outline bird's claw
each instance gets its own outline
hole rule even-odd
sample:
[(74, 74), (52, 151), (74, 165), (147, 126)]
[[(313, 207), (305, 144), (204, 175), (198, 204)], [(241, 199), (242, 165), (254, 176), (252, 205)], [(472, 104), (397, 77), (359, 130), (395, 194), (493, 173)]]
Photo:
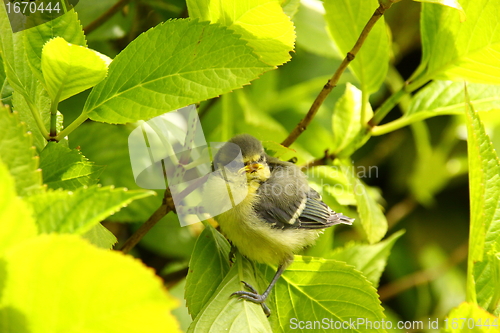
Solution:
[(266, 297), (258, 293), (255, 288), (254, 288), (249, 284), (244, 281), (241, 281), (249, 291), (238, 291), (231, 294), (231, 297), (236, 296), (241, 299), (247, 300), (257, 304), (260, 304), (267, 317), (269, 317), (271, 312), (270, 311), (270, 310), (265, 303)]

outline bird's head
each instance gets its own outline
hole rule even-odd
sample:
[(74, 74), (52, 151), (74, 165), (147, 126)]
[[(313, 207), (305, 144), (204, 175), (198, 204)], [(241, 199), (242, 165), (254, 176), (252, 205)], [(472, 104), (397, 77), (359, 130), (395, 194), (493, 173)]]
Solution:
[[(246, 173), (248, 183), (254, 181), (259, 183), (266, 181), (270, 176), (270, 170), (267, 161), (267, 156), (260, 141), (251, 135), (245, 134), (241, 134), (232, 138), (229, 142), (238, 146), (241, 151), (244, 165), (245, 166), (237, 171), (240, 173)], [(227, 145), (226, 150), (223, 146), (215, 158), (215, 162), (222, 163), (224, 166), (224, 160), (226, 156), (235, 155), (230, 153), (230, 151), (234, 145)]]

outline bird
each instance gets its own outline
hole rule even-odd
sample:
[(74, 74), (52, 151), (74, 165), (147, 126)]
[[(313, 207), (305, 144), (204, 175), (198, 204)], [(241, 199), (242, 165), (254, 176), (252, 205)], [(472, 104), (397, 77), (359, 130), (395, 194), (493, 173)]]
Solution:
[[(267, 289), (261, 294), (248, 283), (241, 281), (248, 290), (236, 291), (230, 295), (261, 305), (266, 315), (270, 316), (270, 311), (265, 302), (274, 286), (282, 274), (293, 261), (294, 254), (313, 244), (324, 229), (339, 224), (352, 224), (354, 220), (340, 213), (336, 213), (323, 202), (320, 194), (309, 186), (306, 175), (293, 163), (280, 160), (265, 153), (262, 142), (248, 134), (241, 134), (234, 137), (222, 146), (215, 156), (213, 162), (214, 170), (224, 169), (225, 180), (230, 183), (233, 194), (232, 198), (239, 198), (238, 203), (215, 218), (223, 234), (242, 255), (255, 262), (274, 265), (278, 268)], [(241, 151), (242, 164), (234, 164), (234, 157)]]

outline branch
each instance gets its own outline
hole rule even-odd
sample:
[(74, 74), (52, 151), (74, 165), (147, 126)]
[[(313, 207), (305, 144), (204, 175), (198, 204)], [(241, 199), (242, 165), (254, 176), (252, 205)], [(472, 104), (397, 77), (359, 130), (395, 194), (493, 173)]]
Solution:
[(329, 94), (336, 86), (341, 76), (352, 60), (353, 60), (363, 44), (372, 28), (384, 13), (395, 1), (381, 1), (380, 6), (375, 11), (372, 16), (363, 29), (359, 37), (351, 51), (348, 53), (332, 77), (325, 85), (316, 98), (310, 108), (305, 118), (301, 120), (285, 140), (281, 144), (286, 147), (289, 147), (307, 127), (309, 125), (326, 98)]
[(451, 255), (448, 261), (440, 265), (410, 274), (381, 287), (378, 291), (381, 301), (386, 301), (400, 293), (405, 291), (413, 287), (430, 282), (442, 276), (447, 271), (467, 258), (468, 250), (468, 242), (466, 241), (456, 249)]
[[(169, 187), (165, 192), (164, 198), (162, 204), (138, 230), (131, 236), (127, 240), (119, 250), (127, 254), (144, 236), (148, 232), (153, 228), (155, 224), (171, 211), (175, 211), (175, 206)], [(206, 173), (206, 175), (197, 179), (188, 186), (180, 193), (176, 196), (176, 200), (180, 202), (189, 194), (194, 190), (200, 186), (211, 175)]]
[(300, 165), (301, 170), (305, 170), (312, 167), (317, 166), (323, 165), (327, 165), (328, 161), (332, 161), (337, 157), (332, 153), (331, 155), (328, 150), (327, 148), (324, 152), (324, 156), (320, 158), (318, 158), (305, 164), (301, 166)]
[(165, 190), (165, 195), (161, 205), (139, 229), (131, 236), (130, 236), (119, 250), (124, 253), (128, 253), (144, 236), (148, 232), (166, 215), (171, 211), (175, 209), (172, 197), (169, 189)]
[(120, 0), (116, 3), (109, 9), (99, 17), (89, 24), (84, 28), (85, 35), (87, 35), (99, 27), (125, 6), (131, 0)]

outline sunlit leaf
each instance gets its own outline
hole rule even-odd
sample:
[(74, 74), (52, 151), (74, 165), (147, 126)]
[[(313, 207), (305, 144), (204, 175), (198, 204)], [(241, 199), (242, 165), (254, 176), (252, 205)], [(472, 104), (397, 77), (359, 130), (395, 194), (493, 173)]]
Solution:
[(500, 7), (495, 1), (483, 0), (464, 0), (460, 2), (466, 14), (467, 18), (465, 22), (460, 22), (460, 13), (453, 8), (426, 3), (422, 4), (421, 33), (423, 52), (423, 59), (418, 71), (414, 76), (417, 80), (414, 85), (408, 88), (411, 90), (431, 79), (451, 79), (457, 81), (465, 80), (477, 83), (500, 84), (500, 76), (500, 28), (497, 23), (497, 19), (500, 15)]
[(57, 332), (105, 332), (109, 333), (128, 332), (140, 333), (179, 332), (178, 323), (170, 312), (176, 306), (176, 302), (168, 295), (155, 273), (133, 258), (114, 251), (99, 249), (91, 245), (77, 236), (52, 234), (37, 237), (20, 244), (8, 251), (4, 257), (7, 274), (0, 279), (4, 280), (3, 298), (0, 302), (0, 331), (7, 333), (29, 332), (34, 333)]
[(132, 122), (140, 119), (145, 120), (172, 110), (216, 96), (241, 87), (271, 68), (257, 59), (250, 48), (233, 32), (217, 24), (187, 20), (173, 20), (159, 25), (142, 34), (126, 47), (111, 63), (108, 77), (93, 89), (86, 102), (84, 110), (93, 120), (111, 123), (123, 123)]
[(51, 190), (28, 198), (34, 209), (40, 231), (46, 233), (56, 232), (61, 233), (66, 233), (83, 234), (89, 231), (93, 227), (110, 215), (114, 213), (134, 200), (149, 196), (155, 192), (140, 190), (127, 191), (126, 189), (120, 188), (115, 189), (111, 187), (90, 186), (92, 187), (81, 187), (72, 192), (61, 190)]
[[(273, 332), (288, 332), (299, 329), (299, 320), (304, 328), (306, 321), (321, 320), (326, 317), (328, 328), (323, 331), (335, 330), (335, 323), (350, 322), (356, 322), (360, 317), (367, 321), (380, 322), (385, 318), (375, 289), (371, 284), (361, 273), (351, 266), (339, 261), (317, 258), (295, 256), (295, 261), (285, 272), (278, 282), (270, 297), (276, 309), (276, 314), (270, 316), (270, 320), (273, 326)], [(359, 324), (356, 328), (355, 332), (386, 332), (382, 329)], [(266, 265), (265, 274), (269, 282), (274, 274), (274, 270)], [(309, 319), (301, 314), (314, 314), (314, 318)]]
[[(347, 83), (345, 91), (342, 97), (336, 103), (332, 118), (333, 146), (332, 153), (338, 156), (349, 156), (362, 142), (364, 126), (373, 115), (373, 112), (369, 104), (362, 103), (362, 92), (351, 84)], [(364, 105), (365, 111), (361, 111)]]
[(468, 134), (468, 146), (470, 197), (470, 234), (467, 285), (467, 300), (471, 302), (477, 302), (481, 304), (490, 299), (491, 295), (482, 295), (482, 300), (476, 297), (477, 291), (476, 280), (480, 278), (484, 281), (490, 280), (491, 276), (484, 275), (482, 271), (474, 273), (474, 266), (484, 260), (484, 254), (488, 252), (494, 242), (500, 243), (500, 161), (485, 130), (483, 125), (466, 96), (467, 103), (466, 114)]
[(8, 168), (15, 180), (16, 192), (22, 196), (32, 193), (38, 192), (41, 188), (41, 173), (38, 169), (38, 156), (35, 156), (35, 150), (32, 146), (32, 141), (31, 134), (26, 132), (25, 126), (20, 122), (16, 113), (12, 113), (6, 108), (0, 106), (0, 157)]
[(257, 279), (254, 274), (254, 267), (250, 261), (238, 254), (233, 265), (211, 297), (189, 327), (188, 333), (222, 332), (234, 333), (238, 332), (271, 332), (271, 327), (260, 305), (229, 296), (235, 291), (242, 290), (243, 286), (240, 281), (244, 281), (252, 285), (256, 288), (263, 287), (263, 278)]
[(44, 44), (54, 37), (61, 37), (69, 43), (86, 47), (86, 42), (82, 27), (78, 19), (77, 13), (73, 10), (72, 10), (60, 16), (43, 24), (36, 25), (36, 26), (26, 30), (24, 33), (25, 39), (27, 58), (32, 68), (38, 79), (42, 82), (44, 81), (42, 73), (41, 64), (42, 51)]
[(206, 0), (200, 1), (193, 1), (187, 0), (188, 8), (191, 17), (212, 22), (221, 24), (241, 35), (244, 40), (248, 41), (248, 45), (253, 49), (261, 61), (271, 66), (275, 66), (280, 65), (286, 62), (291, 58), (289, 52), (293, 50), (295, 38), (295, 34), (293, 25), (290, 19), (283, 11), (278, 0), (263, 0), (243, 1), (223, 0), (215, 2)]
[(82, 46), (69, 43), (61, 37), (57, 37), (52, 39), (43, 46), (41, 63), (41, 67), (47, 90), (50, 96), (53, 101), (62, 101), (87, 89), (94, 86), (106, 77), (108, 64), (112, 61), (108, 57), (88, 48)]
[(53, 189), (62, 188), (68, 190), (74, 190), (80, 187), (92, 185), (96, 184), (99, 176), (103, 170), (103, 166), (97, 166), (76, 150), (72, 150), (60, 144), (50, 141), (40, 155), (40, 167), (43, 173), (43, 182)]
[(352, 164), (346, 162), (346, 164), (341, 169), (346, 176), (354, 193), (357, 205), (357, 209), (361, 223), (366, 234), (368, 241), (373, 244), (381, 240), (385, 235), (388, 229), (387, 220), (380, 206), (370, 194), (367, 187), (354, 173)]
[(457, 333), (491, 333), (498, 332), (499, 318), (494, 316), (478, 306), (474, 304), (464, 302), (452, 310), (445, 321), (444, 328), (446, 332)]
[(376, 287), (378, 285), (380, 277), (385, 268), (389, 255), (394, 244), (404, 233), (404, 231), (398, 231), (382, 242), (370, 245), (363, 244), (349, 243), (344, 247), (335, 249), (327, 258), (346, 262), (346, 263), (355, 267)]
[(0, 158), (0, 182), (2, 185), (0, 188), (0, 256), (4, 253), (6, 249), (26, 239), (36, 236), (37, 232), (37, 227), (32, 216), (33, 214), (31, 208), (22, 200), (18, 197), (15, 191), (15, 183), (6, 166)]
[(464, 11), (462, 7), (458, 1), (456, 0), (413, 0), (415, 1), (433, 4), (436, 4), (450, 7), (455, 9), (459, 12), (460, 16), (462, 22), (466, 20), (466, 16)]

